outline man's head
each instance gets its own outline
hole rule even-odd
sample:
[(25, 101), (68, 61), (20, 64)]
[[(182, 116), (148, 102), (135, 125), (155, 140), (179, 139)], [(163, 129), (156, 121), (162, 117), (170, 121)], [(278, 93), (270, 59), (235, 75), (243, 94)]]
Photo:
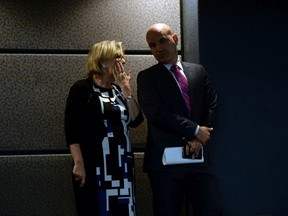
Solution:
[(151, 52), (158, 62), (165, 64), (170, 63), (172, 64), (176, 62), (178, 58), (177, 46), (178, 42), (178, 36), (177, 34), (172, 32), (170, 27), (166, 24), (162, 23), (158, 23), (150, 26), (147, 32), (146, 36), (146, 40), (150, 48)]

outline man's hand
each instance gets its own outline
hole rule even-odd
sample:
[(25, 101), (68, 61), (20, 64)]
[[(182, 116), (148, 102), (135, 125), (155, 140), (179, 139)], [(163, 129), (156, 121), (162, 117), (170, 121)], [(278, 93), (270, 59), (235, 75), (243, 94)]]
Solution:
[(206, 143), (210, 140), (211, 136), (211, 132), (213, 131), (213, 128), (209, 128), (204, 126), (200, 126), (199, 130), (196, 136), (198, 140), (203, 144), (201, 145), (206, 145)]
[(195, 159), (199, 154), (202, 147), (202, 146), (201, 142), (197, 139), (196, 138), (190, 141), (187, 141), (187, 144), (185, 146), (186, 155), (192, 154), (190, 155), (192, 155), (192, 159)]

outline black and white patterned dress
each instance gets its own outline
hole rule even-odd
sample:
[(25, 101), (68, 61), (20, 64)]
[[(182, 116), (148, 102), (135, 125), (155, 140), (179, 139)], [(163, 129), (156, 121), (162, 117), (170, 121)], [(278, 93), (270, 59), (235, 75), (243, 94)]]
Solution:
[(102, 88), (94, 84), (90, 78), (76, 82), (71, 88), (67, 100), (65, 114), (65, 131), (67, 144), (79, 143), (80, 145), (86, 172), (86, 181), (84, 187), (80, 187), (74, 180), (75, 199), (78, 215), (125, 216), (136, 216), (135, 204), (134, 183), (134, 161), (128, 126), (131, 127), (136, 127), (144, 120), (141, 111), (134, 121), (131, 121), (127, 106), (120, 90), (115, 86), (111, 89)]
[(128, 111), (123, 100), (120, 93), (115, 86), (111, 89), (105, 89), (93, 86), (93, 90), (99, 98), (101, 106), (101, 110), (107, 135), (102, 141), (103, 161), (96, 166), (97, 186), (99, 187), (98, 194), (99, 201), (101, 202), (101, 206), (105, 206), (105, 208), (101, 208), (101, 216), (108, 216), (110, 212), (116, 212), (120, 215), (125, 215), (130, 216), (135, 215), (135, 200), (133, 184), (133, 170), (134, 170), (132, 149), (130, 140), (129, 131), (127, 126), (130, 120)]

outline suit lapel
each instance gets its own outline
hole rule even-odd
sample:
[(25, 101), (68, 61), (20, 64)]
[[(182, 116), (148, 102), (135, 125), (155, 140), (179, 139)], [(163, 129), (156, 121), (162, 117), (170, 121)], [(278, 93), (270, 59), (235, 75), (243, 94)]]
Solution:
[(189, 90), (191, 90), (191, 86), (193, 85), (192, 81), (193, 83), (195, 72), (194, 74), (192, 68), (186, 65), (184, 64), (186, 63), (181, 62), (182, 64), (185, 75), (187, 78), (189, 86)]
[[(158, 72), (157, 76), (158, 74), (159, 85), (164, 86), (162, 85), (167, 85), (170, 87), (167, 89), (171, 89), (174, 95), (175, 95), (176, 93), (177, 97), (182, 98), (182, 95), (180, 90), (175, 80), (171, 74), (164, 65), (158, 63), (159, 67), (157, 70)], [(163, 88), (166, 89), (168, 88)]]
[(167, 69), (164, 65), (160, 64), (158, 64), (157, 73), (157, 77), (159, 85), (159, 86), (163, 86), (163, 89), (168, 89), (168, 91), (162, 93), (165, 94), (165, 97), (168, 97), (171, 102), (172, 103), (181, 104), (181, 107), (182, 111), (180, 111), (188, 114), (188, 112), (184, 99), (178, 85), (175, 80), (171, 73)]

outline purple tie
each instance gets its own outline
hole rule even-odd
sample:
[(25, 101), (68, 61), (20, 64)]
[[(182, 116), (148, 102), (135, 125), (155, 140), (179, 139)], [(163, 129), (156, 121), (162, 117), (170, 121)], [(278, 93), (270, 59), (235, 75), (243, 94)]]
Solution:
[(190, 114), (191, 109), (190, 98), (189, 99), (188, 88), (188, 83), (186, 79), (180, 71), (179, 67), (177, 65), (173, 64), (170, 70), (174, 73), (176, 79), (181, 89), (183, 97), (185, 101), (187, 108)]

